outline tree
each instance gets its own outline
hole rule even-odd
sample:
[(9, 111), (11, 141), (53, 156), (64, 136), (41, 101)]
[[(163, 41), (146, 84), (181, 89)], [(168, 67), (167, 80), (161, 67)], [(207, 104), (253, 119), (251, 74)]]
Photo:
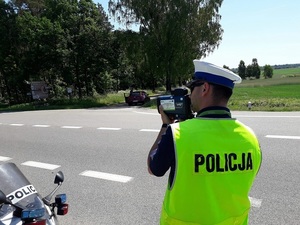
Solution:
[(267, 79), (268, 78), (272, 78), (273, 74), (273, 68), (269, 65), (265, 65), (263, 71), (264, 69), (263, 75), (264, 73), (264, 78)]
[(245, 77), (258, 79), (260, 78), (261, 71), (256, 58), (253, 58), (252, 63), (253, 64), (248, 65), (246, 68)]
[(43, 80), (52, 85), (55, 97), (61, 97), (65, 95), (66, 87), (74, 87), (73, 95), (77, 97), (93, 96), (94, 93), (104, 94), (108, 91), (113, 90), (125, 89), (131, 86), (154, 89), (162, 85), (166, 85), (166, 89), (170, 90), (172, 85), (180, 85), (188, 79), (193, 72), (192, 59), (204, 57), (215, 49), (221, 41), (222, 29), (219, 23), (221, 17), (217, 12), (223, 0), (182, 0), (166, 1), (154, 0), (150, 2), (141, 0), (110, 0), (111, 11), (121, 15), (120, 19), (129, 22), (137, 22), (140, 26), (139, 32), (114, 31), (102, 6), (89, 0), (14, 0), (8, 1), (0, 0), (0, 31), (1, 35), (0, 48), (0, 98), (13, 102), (24, 102), (28, 99), (29, 85), (31, 81)]
[(251, 78), (253, 74), (253, 67), (251, 64), (246, 67), (245, 76), (247, 78)]
[(4, 99), (10, 103), (23, 101), (20, 93), (24, 87), (24, 83), (19, 78), (20, 72), (19, 66), (22, 55), (18, 55), (19, 49), (19, 37), (17, 23), (17, 15), (13, 5), (11, 2), (6, 3), (4, 0), (0, 0), (0, 31), (1, 35), (0, 48), (0, 84), (1, 94)]
[(143, 40), (140, 34), (136, 32), (129, 30), (124, 31), (123, 29), (114, 31), (115, 40), (119, 46), (120, 49), (117, 70), (114, 74), (118, 74), (119, 85), (120, 89), (127, 89), (131, 87), (140, 88), (151, 87), (150, 83), (147, 79), (147, 76), (144, 75), (148, 73), (148, 68), (146, 68), (143, 47)]
[(214, 0), (210, 1), (198, 0), (164, 1), (156, 0), (150, 1), (138, 0), (134, 1), (130, 0), (109, 0), (109, 10), (119, 21), (129, 25), (137, 22), (140, 26), (140, 32), (143, 38), (145, 56), (152, 79), (165, 79), (166, 90), (170, 90), (172, 85), (181, 80), (187, 79), (192, 71), (192, 59), (197, 58), (202, 58), (211, 52), (219, 45), (223, 31), (219, 23), (220, 17), (218, 10), (223, 0)]
[(260, 73), (261, 74), (260, 68), (258, 64), (258, 62), (256, 58), (253, 58), (252, 61), (252, 76), (256, 78), (257, 79), (261, 78), (260, 77)]
[(108, 83), (113, 82), (106, 82), (105, 79), (111, 79), (111, 63), (117, 60), (115, 52), (119, 52), (112, 49), (112, 35), (111, 33), (112, 27), (108, 21), (108, 18), (103, 8), (100, 4), (96, 5), (90, 0), (71, 1), (67, 0), (46, 0), (47, 12), (44, 14), (53, 21), (57, 21), (64, 31), (64, 40), (61, 41), (58, 51), (64, 55), (60, 64), (60, 70), (62, 74), (62, 83), (67, 86), (74, 85), (76, 93), (80, 98), (85, 95), (92, 96), (96, 92), (103, 94), (112, 88), (106, 89)]
[(242, 60), (241, 60), (238, 67), (238, 73), (241, 78), (244, 79), (246, 78), (246, 69), (245, 62)]
[(118, 46), (114, 44), (114, 36), (112, 32), (112, 27), (105, 12), (100, 4), (96, 5), (90, 0), (82, 0), (78, 1), (68, 0), (16, 0), (7, 2), (0, 0), (0, 29), (1, 33), (0, 52), (0, 89), (1, 96), (7, 100), (17, 102), (23, 102), (28, 98), (26, 94), (30, 91), (30, 81), (43, 80), (51, 84), (56, 97), (61, 97), (64, 92), (66, 87), (71, 86), (75, 87), (74, 94), (79, 97), (87, 96), (91, 96), (95, 93), (105, 93), (109, 90), (113, 89), (113, 78), (112, 70), (117, 69), (120, 52)]

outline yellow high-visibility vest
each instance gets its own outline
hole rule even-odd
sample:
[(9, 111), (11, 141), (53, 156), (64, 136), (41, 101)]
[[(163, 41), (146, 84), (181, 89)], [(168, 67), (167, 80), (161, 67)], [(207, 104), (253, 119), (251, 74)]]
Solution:
[(250, 202), (248, 196), (250, 190), (261, 164), (261, 153), (259, 143), (253, 131), (235, 119), (196, 118), (177, 123), (171, 125), (175, 146), (175, 154), (176, 162), (174, 179), (172, 185), (167, 188), (161, 214), (160, 225), (244, 225), (248, 224), (248, 215), (250, 208)]

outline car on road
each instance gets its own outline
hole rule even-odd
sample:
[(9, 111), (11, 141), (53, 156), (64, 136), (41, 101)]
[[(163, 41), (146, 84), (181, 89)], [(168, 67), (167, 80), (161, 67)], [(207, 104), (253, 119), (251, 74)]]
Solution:
[(146, 91), (138, 90), (136, 91), (130, 91), (130, 93), (128, 94), (124, 93), (125, 102), (130, 106), (132, 105), (143, 104), (151, 100), (150, 99), (150, 98)]

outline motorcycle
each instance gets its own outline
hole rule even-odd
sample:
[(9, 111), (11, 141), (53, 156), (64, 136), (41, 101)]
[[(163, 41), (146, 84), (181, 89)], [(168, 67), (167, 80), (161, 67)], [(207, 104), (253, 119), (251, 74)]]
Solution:
[(68, 212), (68, 205), (66, 202), (66, 194), (57, 194), (53, 203), (51, 200), (58, 189), (62, 184), (64, 180), (64, 174), (60, 171), (57, 173), (54, 180), (54, 184), (58, 184), (50, 194), (43, 198), (40, 195), (20, 170), (14, 163), (9, 162), (0, 165), (0, 225), (58, 225), (57, 215), (66, 215)]

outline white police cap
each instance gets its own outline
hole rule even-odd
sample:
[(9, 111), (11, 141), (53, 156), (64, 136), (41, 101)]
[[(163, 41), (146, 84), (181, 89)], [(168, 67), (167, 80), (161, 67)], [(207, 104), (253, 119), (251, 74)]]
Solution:
[(210, 63), (198, 60), (193, 60), (193, 61), (195, 68), (195, 72), (193, 77), (193, 81), (199, 80), (204, 81), (210, 83), (216, 84), (227, 87), (231, 89), (233, 89), (235, 83), (241, 83), (242, 80), (240, 76), (227, 69), (214, 65)]

